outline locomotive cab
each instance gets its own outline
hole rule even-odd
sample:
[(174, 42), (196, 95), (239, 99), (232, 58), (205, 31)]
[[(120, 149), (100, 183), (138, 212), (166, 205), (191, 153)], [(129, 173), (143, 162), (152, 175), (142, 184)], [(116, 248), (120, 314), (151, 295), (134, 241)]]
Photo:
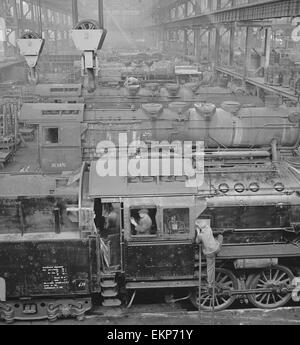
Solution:
[[(194, 225), (196, 211), (195, 208), (195, 201), (193, 196), (177, 197), (179, 196), (161, 197), (157, 196), (152, 198), (129, 198), (124, 199), (124, 236), (125, 264), (124, 266), (127, 283), (127, 288), (131, 286), (136, 288), (140, 286), (147, 287), (152, 287), (154, 281), (157, 287), (165, 287), (168, 280), (170, 287), (178, 282), (177, 280), (193, 279), (194, 275)], [(151, 228), (147, 234), (143, 234), (137, 233), (130, 221), (132, 215), (136, 214), (137, 210), (148, 210), (149, 218), (153, 220)], [(135, 282), (135, 284), (130, 284), (130, 282)]]
[(100, 198), (103, 204), (115, 203), (115, 207), (118, 211), (120, 222), (119, 226), (120, 236), (119, 241), (109, 241), (110, 265), (110, 270), (115, 269), (116, 256), (120, 259), (119, 264), (119, 271), (124, 277), (127, 290), (154, 288), (192, 287), (197, 286), (197, 278), (195, 274), (195, 230), (194, 226), (196, 217), (205, 209), (205, 205), (196, 198), (195, 188), (186, 186), (185, 179), (173, 178), (171, 183), (165, 178), (159, 177), (147, 178), (137, 177), (133, 180), (127, 177), (101, 177), (97, 175), (95, 167), (96, 163), (91, 164), (89, 179), (89, 190), (90, 198)]

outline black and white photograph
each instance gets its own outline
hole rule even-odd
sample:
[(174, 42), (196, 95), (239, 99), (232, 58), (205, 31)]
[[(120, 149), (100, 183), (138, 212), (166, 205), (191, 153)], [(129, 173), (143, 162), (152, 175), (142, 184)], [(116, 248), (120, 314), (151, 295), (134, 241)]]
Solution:
[(0, 0), (0, 325), (98, 326), (102, 343), (188, 343), (199, 340), (201, 329), (207, 326), (300, 325), (300, 0)]

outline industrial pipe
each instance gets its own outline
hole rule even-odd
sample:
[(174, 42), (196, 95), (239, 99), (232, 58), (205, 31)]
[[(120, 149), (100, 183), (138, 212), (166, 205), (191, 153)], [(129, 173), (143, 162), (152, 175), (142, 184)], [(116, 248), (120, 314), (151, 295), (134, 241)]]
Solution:
[[(300, 201), (300, 197), (295, 193), (291, 195), (281, 194), (283, 193), (278, 193), (278, 195), (257, 195), (249, 197), (249, 195), (240, 196), (227, 196), (225, 199), (224, 196), (220, 196), (207, 199), (207, 207), (215, 207), (236, 206), (238, 205), (243, 206), (266, 206), (277, 205), (281, 203), (285, 205), (299, 205)], [(199, 196), (199, 199), (203, 198), (203, 196)]]
[[(233, 151), (213, 152), (205, 152), (205, 158), (211, 158), (234, 158), (261, 157), (270, 157), (270, 152), (262, 150), (262, 151), (257, 150), (253, 151), (249, 150), (250, 151)], [(201, 156), (204, 153), (200, 153)], [(195, 155), (197, 156), (197, 152)]]
[(278, 158), (277, 140), (276, 139), (273, 139), (271, 143), (272, 159), (273, 163), (277, 163), (278, 161), (279, 156)]

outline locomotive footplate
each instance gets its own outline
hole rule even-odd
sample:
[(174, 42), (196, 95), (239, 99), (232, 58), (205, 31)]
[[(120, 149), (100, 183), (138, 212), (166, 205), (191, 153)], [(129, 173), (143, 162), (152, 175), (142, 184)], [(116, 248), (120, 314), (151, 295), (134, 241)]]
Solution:
[(86, 312), (90, 310), (92, 306), (91, 298), (87, 297), (81, 297), (83, 298), (69, 299), (45, 300), (44, 299), (38, 300), (23, 300), (25, 301), (18, 300), (14, 301), (0, 302), (0, 320), (3, 320), (8, 323), (12, 323), (16, 320), (44, 320), (55, 321), (59, 318), (69, 317), (73, 317), (79, 320), (83, 320)]
[(239, 245), (223, 244), (221, 251), (218, 255), (219, 260), (223, 259), (254, 258), (267, 258), (278, 257), (276, 258), (285, 257), (300, 257), (300, 247), (296, 244), (288, 243), (290, 244), (277, 243), (272, 244), (259, 244), (243, 245)]
[(156, 289), (165, 288), (184, 288), (197, 287), (199, 284), (198, 278), (197, 280), (192, 280), (172, 281), (139, 281), (129, 282), (129, 280), (126, 284), (126, 289), (130, 290), (141, 289), (153, 289), (158, 288)]

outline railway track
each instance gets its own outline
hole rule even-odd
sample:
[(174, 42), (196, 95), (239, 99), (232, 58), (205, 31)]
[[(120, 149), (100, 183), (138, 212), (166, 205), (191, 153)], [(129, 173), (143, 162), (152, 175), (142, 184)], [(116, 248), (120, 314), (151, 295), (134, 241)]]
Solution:
[[(209, 325), (300, 325), (300, 307), (290, 306), (271, 310), (247, 308), (249, 309), (233, 309), (221, 311), (214, 314), (210, 312), (202, 312), (200, 317), (198, 311), (191, 311), (177, 305), (173, 306), (165, 304), (157, 304), (147, 305), (137, 304), (130, 309), (118, 308), (111, 310), (95, 309), (87, 315), (84, 321), (79, 321), (72, 319), (61, 319), (56, 321), (54, 325), (68, 325), (72, 324), (81, 325), (97, 325), (110, 326), (135, 325), (140, 326), (145, 325), (156, 326), (171, 326), (180, 325), (184, 326)], [(16, 321), (16, 325), (26, 325), (30, 324), (35, 325), (40, 325), (53, 324), (46, 320), (44, 321)]]

